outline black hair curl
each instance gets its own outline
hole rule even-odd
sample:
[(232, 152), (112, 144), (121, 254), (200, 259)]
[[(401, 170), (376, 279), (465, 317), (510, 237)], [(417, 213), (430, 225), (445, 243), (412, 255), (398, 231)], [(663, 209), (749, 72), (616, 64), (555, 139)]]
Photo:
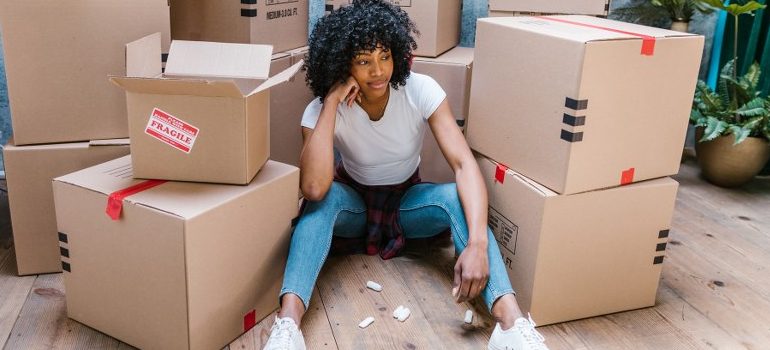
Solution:
[(390, 82), (394, 89), (404, 85), (410, 74), (410, 64), (412, 52), (418, 47), (412, 34), (419, 35), (415, 24), (402, 9), (382, 0), (353, 0), (351, 5), (339, 8), (318, 21), (309, 39), (309, 49), (303, 69), (307, 72), (305, 81), (315, 96), (323, 100), (335, 83), (345, 81), (350, 75), (351, 63), (357, 53), (363, 50), (372, 51), (379, 45), (390, 50), (393, 61), (393, 71)]

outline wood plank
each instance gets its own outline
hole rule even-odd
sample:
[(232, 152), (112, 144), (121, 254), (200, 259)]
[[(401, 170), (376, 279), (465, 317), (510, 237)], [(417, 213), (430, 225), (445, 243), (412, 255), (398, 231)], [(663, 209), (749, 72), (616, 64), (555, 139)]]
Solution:
[(31, 349), (54, 348), (69, 349), (76, 348), (99, 349), (134, 349), (117, 340), (77, 322), (67, 318), (62, 273), (41, 275), (36, 278), (22, 310), (6, 345), (6, 349)]
[(12, 246), (0, 247), (0, 349), (2, 349), (6, 343), (16, 322), (19, 315), (36, 278), (36, 276), (28, 276), (20, 277), (16, 276), (17, 272), (15, 255)]
[(0, 182), (0, 350), (4, 347), (10, 335), (18, 316), (31, 289), (36, 276), (31, 276), (17, 277), (17, 271), (16, 259), (12, 240), (12, 229), (10, 219), (10, 213), (7, 192), (6, 182), (3, 178)]
[[(327, 314), (339, 349), (402, 349), (415, 349), (446, 348), (442, 340), (433, 330), (418, 302), (415, 293), (404, 285), (402, 278), (394, 269), (393, 261), (383, 261), (377, 256), (356, 256), (334, 257), (329, 260), (319, 279), (318, 286), (319, 291), (327, 308)], [(392, 312), (399, 305), (403, 305), (411, 309), (411, 317), (403, 324), (392, 318)], [(383, 285), (383, 292), (376, 292), (368, 289), (364, 286), (369, 279)], [(365, 329), (358, 328), (359, 322), (370, 316), (375, 318), (374, 323)]]
[[(311, 304), (308, 311), (304, 317), (301, 327), (305, 341), (307, 349), (337, 349), (336, 343), (333, 337), (331, 327), (327, 318), (324, 306), (316, 288), (313, 292), (311, 299)], [(234, 341), (229, 345), (229, 349), (234, 350), (261, 350), (267, 342), (272, 324), (274, 319), (277, 314), (277, 310), (258, 323), (249, 331)]]
[[(427, 241), (421, 241), (426, 245), (413, 249), (409, 247), (404, 257), (392, 260), (397, 269), (394, 274), (400, 277), (400, 283), (410, 290), (414, 291), (422, 310), (432, 329), (448, 347), (467, 348), (474, 348), (482, 345), (486, 346), (495, 324), (481, 296), (469, 302), (456, 303), (451, 293), (454, 275), (454, 268), (456, 261), (454, 247), (450, 240), (431, 243)], [(472, 324), (468, 325), (464, 323), (465, 312), (469, 309), (473, 311), (474, 317)]]

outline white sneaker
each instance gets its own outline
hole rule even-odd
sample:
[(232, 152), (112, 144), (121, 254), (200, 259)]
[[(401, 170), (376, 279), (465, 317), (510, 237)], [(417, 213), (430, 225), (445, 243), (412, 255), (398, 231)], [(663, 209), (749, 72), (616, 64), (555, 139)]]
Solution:
[(306, 349), (303, 336), (293, 319), (289, 317), (279, 318), (276, 316), (274, 323), (272, 327), (270, 336), (263, 350), (304, 350)]
[(535, 330), (535, 324), (530, 315), (529, 319), (521, 317), (516, 320), (513, 327), (507, 330), (502, 330), (501, 325), (497, 323), (489, 341), (488, 350), (549, 350), (544, 343), (544, 338), (539, 332)]

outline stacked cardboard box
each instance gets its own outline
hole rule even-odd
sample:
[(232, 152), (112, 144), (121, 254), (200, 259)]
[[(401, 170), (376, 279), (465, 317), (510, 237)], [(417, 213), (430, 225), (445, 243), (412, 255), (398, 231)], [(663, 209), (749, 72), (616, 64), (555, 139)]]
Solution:
[(3, 154), (10, 200), (9, 204), (11, 213), (18, 275), (26, 275), (61, 271), (53, 197), (51, 180), (56, 177), (129, 154), (128, 139), (107, 143), (85, 142), (22, 146), (13, 146), (13, 140), (3, 148)]
[(553, 1), (531, 0), (489, 0), (489, 17), (511, 16), (532, 15), (561, 14), (575, 14), (601, 16), (607, 16), (610, 8), (610, 0), (567, 0)]
[(131, 160), (128, 156), (54, 179), (54, 191), (67, 305), (69, 317), (139, 348), (172, 349), (221, 349), (278, 307), (278, 296), (287, 254), (292, 220), (297, 214), (297, 189), (299, 178), (298, 168), (270, 160), (247, 186), (137, 180), (132, 178)]
[(164, 74), (153, 59), (160, 51), (160, 33), (155, 33), (126, 45), (129, 76), (110, 78), (126, 91), (132, 155), (54, 179), (54, 194), (69, 317), (140, 348), (198, 349), (222, 348), (278, 307), (278, 293), (286, 260), (292, 220), (297, 214), (297, 192), (300, 172), (295, 166), (267, 160), (270, 150), (269, 106), (271, 89), (290, 79), (301, 65), (301, 61), (268, 78), (273, 48), (265, 45), (172, 41)]
[[(53, 177), (128, 154), (127, 141), (106, 143), (111, 145), (96, 146), (92, 141), (128, 137), (124, 93), (106, 80), (108, 74), (125, 74), (125, 42), (155, 32), (163, 32), (165, 39), (163, 48), (168, 49), (169, 27), (169, 8), (167, 0), (49, 2), (40, 1), (9, 0), (0, 2), (0, 24), (2, 30), (13, 136), (4, 152), (18, 273), (23, 275), (61, 271), (50, 181)], [(160, 50), (153, 60), (161, 62)]]
[(171, 35), (173, 40), (187, 40), (235, 43), (247, 43), (272, 45), (275, 51), (284, 51), (301, 47), (307, 45), (309, 10), (309, 0), (274, 1), (220, 0), (171, 0)]
[(478, 158), (490, 195), (490, 225), (504, 251), (514, 289), (518, 292), (520, 305), (542, 325), (653, 305), (677, 186), (668, 176), (677, 173), (703, 42), (701, 36), (617, 22), (589, 16), (556, 16), (539, 18), (525, 17), (490, 18), (479, 20), (470, 107), (466, 136), (471, 147), (482, 155)]
[(268, 79), (273, 49), (268, 45), (235, 44), (185, 41), (172, 41), (164, 75), (160, 76), (160, 67), (142, 64), (160, 51), (160, 35), (156, 33), (131, 43), (127, 47), (129, 66), (148, 68), (127, 77), (112, 77), (112, 81), (126, 90), (128, 115), (134, 176), (139, 178), (236, 184), (248, 184), (268, 159), (270, 152), (270, 88), (289, 80), (302, 66), (298, 63)]
[[(315, 97), (306, 84), (304, 71), (300, 71), (288, 81), (272, 88), (270, 95), (270, 159), (281, 162), (298, 166), (303, 144), (301, 121), (305, 108)], [(271, 76), (290, 67), (303, 59), (308, 50), (307, 46), (273, 55), (270, 70)]]
[[(82, 141), (128, 137), (124, 96), (120, 89), (110, 84), (105, 76), (125, 74), (125, 43), (155, 32), (161, 32), (165, 40), (163, 47), (168, 49), (169, 31), (169, 9), (167, 0), (147, 0), (125, 1), (118, 0), (80, 1), (76, 3), (18, 0), (0, 1), (0, 24), (2, 28), (6, 70), (14, 143), (18, 145)], [(160, 55), (152, 59), (160, 60)]]
[[(462, 0), (388, 0), (393, 4), (402, 8), (415, 23), (421, 34), (416, 40), (418, 48), (413, 53), (418, 56), (436, 57), (458, 45), (460, 38), (460, 28)], [(327, 13), (351, 3), (351, 0), (326, 0), (326, 9)]]

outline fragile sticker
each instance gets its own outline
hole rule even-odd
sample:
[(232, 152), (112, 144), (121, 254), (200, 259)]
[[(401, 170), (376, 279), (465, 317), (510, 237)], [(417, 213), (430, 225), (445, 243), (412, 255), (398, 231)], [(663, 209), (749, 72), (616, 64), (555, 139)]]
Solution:
[(189, 154), (199, 133), (199, 129), (190, 124), (183, 121), (157, 108), (154, 108), (145, 130), (145, 133), (177, 149)]

